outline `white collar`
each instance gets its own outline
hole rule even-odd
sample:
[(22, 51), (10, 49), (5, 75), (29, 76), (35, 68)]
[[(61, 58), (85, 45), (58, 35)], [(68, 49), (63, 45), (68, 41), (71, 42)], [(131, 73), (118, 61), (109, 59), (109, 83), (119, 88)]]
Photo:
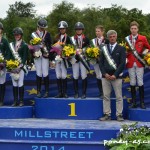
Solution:
[(109, 46), (113, 46), (113, 49), (117, 44), (117, 42), (113, 44), (109, 44)]

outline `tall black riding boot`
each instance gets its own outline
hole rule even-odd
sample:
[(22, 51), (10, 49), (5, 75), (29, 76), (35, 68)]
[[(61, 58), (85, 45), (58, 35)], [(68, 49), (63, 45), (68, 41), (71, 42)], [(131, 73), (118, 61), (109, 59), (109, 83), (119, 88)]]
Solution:
[(68, 98), (67, 91), (67, 79), (62, 79), (63, 89), (63, 96), (64, 98)]
[(18, 105), (18, 87), (14, 87), (13, 85), (13, 90), (14, 102), (12, 105), (13, 107)]
[(37, 97), (40, 98), (41, 98), (41, 86), (42, 82), (41, 84), (42, 80), (42, 77), (40, 77), (36, 75), (36, 79), (37, 87)]
[(19, 105), (20, 107), (24, 106), (24, 99), (23, 101), (24, 97), (24, 86), (20, 87), (19, 88), (19, 101), (20, 101)]
[(86, 98), (86, 94), (87, 84), (87, 79), (86, 77), (83, 81), (82, 79), (82, 94), (81, 98), (84, 99)]
[(5, 82), (4, 84), (0, 84), (0, 106), (3, 106), (4, 102), (5, 90)]
[(139, 86), (139, 90), (140, 102), (140, 106), (142, 109), (146, 109), (144, 102), (144, 86), (142, 85), (143, 86)]
[(54, 97), (57, 98), (62, 98), (63, 97), (62, 90), (62, 79), (57, 79), (58, 92), (58, 94)]
[(131, 87), (131, 91), (132, 103), (130, 107), (128, 108), (136, 108), (137, 107), (136, 104), (136, 87), (134, 86), (129, 86)]
[(102, 83), (101, 79), (97, 79), (97, 83), (99, 91), (99, 97), (102, 98), (103, 98), (103, 92)]
[(49, 96), (49, 76), (45, 76), (47, 77), (44, 77), (44, 81), (45, 89), (45, 93), (43, 97), (44, 98), (50, 97)]
[(74, 89), (75, 93), (74, 98), (78, 98), (79, 97), (78, 88), (78, 79), (73, 79)]

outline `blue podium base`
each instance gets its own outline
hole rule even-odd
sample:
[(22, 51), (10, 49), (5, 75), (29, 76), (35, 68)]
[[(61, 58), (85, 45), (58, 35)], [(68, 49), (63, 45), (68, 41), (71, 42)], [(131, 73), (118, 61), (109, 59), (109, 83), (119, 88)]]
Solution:
[(0, 119), (12, 119), (27, 118), (32, 118), (33, 116), (33, 107), (31, 106), (15, 107), (4, 106), (0, 107)]
[[(35, 117), (38, 118), (60, 119), (67, 119), (86, 120), (97, 120), (101, 117), (103, 116), (103, 103), (102, 99), (94, 98), (78, 99), (70, 98), (66, 99), (62, 98), (45, 98), (47, 99), (41, 98), (35, 98)], [(116, 99), (111, 99), (111, 105), (112, 115), (112, 119), (116, 119)], [(128, 114), (128, 104), (126, 100), (124, 98), (124, 104), (123, 115), (125, 119), (127, 118)]]
[(3, 150), (109, 150), (102, 145), (104, 144), (99, 145), (95, 143), (96, 144), (92, 144), (82, 143), (83, 144), (77, 143), (64, 143), (66, 144), (62, 143), (63, 144), (54, 143), (50, 144), (50, 142), (44, 143), (38, 144), (40, 143), (17, 143), (14, 141), (10, 141), (7, 143), (0, 143), (0, 149)]
[(150, 108), (143, 109), (139, 108), (134, 108), (136, 109), (129, 109), (128, 112), (128, 119), (130, 120), (137, 121), (150, 122)]
[[(117, 121), (104, 121), (102, 122), (94, 120), (59, 120), (53, 119), (55, 120), (43, 119), (3, 119), (1, 120), (0, 129), (0, 149), (3, 150), (104, 150), (108, 149), (104, 146), (104, 142), (108, 142), (111, 138), (116, 138), (118, 132), (123, 124), (132, 124), (136, 122), (130, 121), (119, 122)], [(140, 122), (139, 125), (145, 125), (150, 126), (150, 123), (146, 122), (147, 123)]]

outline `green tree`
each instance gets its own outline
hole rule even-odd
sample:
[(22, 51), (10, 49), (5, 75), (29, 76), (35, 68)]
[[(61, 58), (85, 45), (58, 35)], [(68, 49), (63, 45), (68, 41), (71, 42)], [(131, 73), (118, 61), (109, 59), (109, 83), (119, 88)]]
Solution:
[(49, 29), (52, 35), (53, 36), (54, 36), (58, 33), (58, 29), (57, 26), (59, 22), (63, 20), (67, 22), (69, 27), (68, 28), (68, 33), (70, 36), (74, 34), (74, 26), (75, 24), (78, 20), (79, 14), (80, 16), (80, 11), (79, 9), (74, 7), (74, 4), (66, 2), (67, 1), (63, 1), (59, 4), (54, 4), (53, 10), (52, 11), (47, 17), (48, 22), (49, 26)]
[[(11, 5), (10, 6), (7, 12), (7, 16), (4, 20), (5, 30), (6, 28), (5, 32), (7, 33), (7, 36), (10, 42), (11, 41), (13, 40), (13, 36), (12, 31), (14, 28), (19, 26), (19, 27), (23, 28), (23, 30), (27, 29), (31, 29), (29, 28), (30, 24), (28, 23), (32, 22), (32, 18), (34, 21), (35, 17), (35, 12), (33, 8), (35, 7), (35, 5), (29, 2), (29, 3), (18, 2), (14, 2), (16, 3)], [(25, 40), (28, 41), (27, 36), (25, 36)], [(27, 34), (26, 33), (27, 31), (23, 33)], [(25, 24), (27, 25), (22, 25)], [(32, 27), (32, 24), (31, 25)]]
[(15, 4), (9, 5), (9, 10), (7, 12), (8, 16), (12, 16), (10, 15), (21, 17), (29, 17), (34, 18), (35, 16), (35, 12), (36, 12), (33, 8), (36, 6), (34, 4), (30, 2), (26, 3), (24, 3), (20, 1), (19, 2), (15, 2)]

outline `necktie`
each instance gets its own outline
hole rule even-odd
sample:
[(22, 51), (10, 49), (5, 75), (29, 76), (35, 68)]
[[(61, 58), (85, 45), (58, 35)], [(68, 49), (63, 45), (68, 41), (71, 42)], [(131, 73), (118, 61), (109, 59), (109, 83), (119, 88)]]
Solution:
[(110, 45), (110, 50), (112, 54), (113, 51), (113, 45)]
[(134, 37), (133, 36), (132, 41), (133, 46), (135, 46), (136, 41), (136, 37)]

